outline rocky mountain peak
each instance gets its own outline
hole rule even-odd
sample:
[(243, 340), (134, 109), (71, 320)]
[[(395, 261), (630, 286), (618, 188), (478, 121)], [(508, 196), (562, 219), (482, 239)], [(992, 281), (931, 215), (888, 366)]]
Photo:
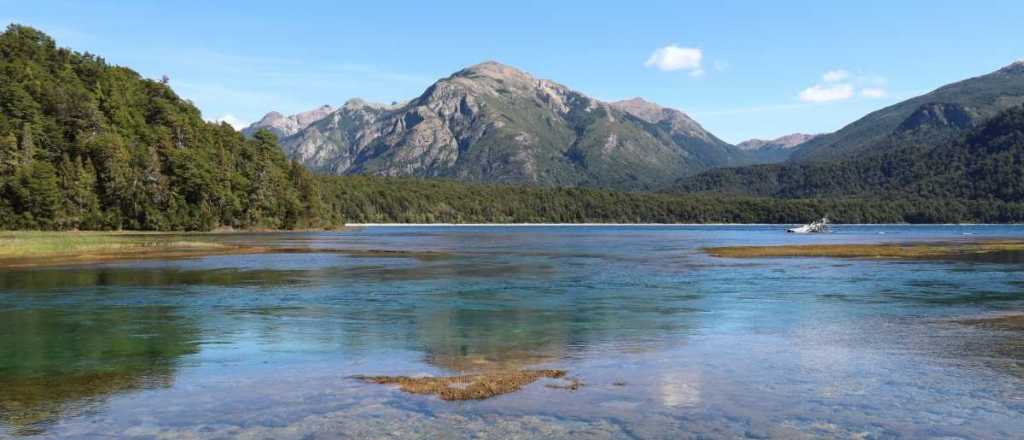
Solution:
[[(638, 97), (615, 102), (608, 104), (612, 107), (652, 124), (668, 123), (671, 127), (673, 133), (679, 133), (689, 136), (710, 141), (714, 138), (698, 123), (680, 110), (664, 107), (652, 102)], [(716, 137), (713, 141), (718, 141)]]
[(488, 60), (463, 69), (455, 73), (452, 77), (477, 77), (481, 76), (496, 79), (510, 79), (533, 80), (534, 78), (529, 74), (511, 66), (494, 61)]
[(737, 147), (744, 150), (754, 150), (771, 148), (778, 149), (791, 149), (819, 136), (810, 134), (796, 133), (770, 140), (758, 139), (751, 139), (737, 144)]
[(276, 111), (271, 111), (258, 121), (243, 129), (242, 133), (249, 136), (259, 130), (264, 129), (268, 130), (280, 138), (291, 135), (334, 112), (334, 107), (327, 105), (323, 105), (308, 111), (299, 113), (289, 116), (285, 116)]
[(348, 109), (353, 108), (358, 108), (365, 107), (369, 105), (369, 103), (360, 98), (353, 98), (348, 100), (343, 104), (342, 108)]
[(1024, 59), (1020, 59), (1015, 61), (999, 70), (998, 72), (1003, 73), (1017, 75), (1024, 75)]
[(545, 80), (540, 80), (525, 72), (513, 67), (493, 61), (486, 61), (481, 63), (465, 68), (438, 82), (434, 86), (440, 86), (440, 90), (445, 91), (453, 87), (467, 91), (471, 94), (491, 94), (499, 92), (533, 93), (536, 88), (548, 87), (556, 84)]
[(668, 118), (673, 112), (683, 114), (680, 111), (663, 107), (639, 97), (636, 97), (631, 99), (619, 101), (611, 103), (611, 106), (651, 123), (658, 123)]
[(790, 148), (795, 147), (820, 135), (814, 134), (795, 133), (789, 135), (783, 136), (773, 140), (772, 142), (784, 147), (785, 148)]
[(276, 111), (272, 111), (267, 113), (260, 119), (258, 123), (268, 122), (276, 120), (283, 119), (284, 115)]
[(329, 105), (324, 105), (305, 112), (299, 113), (293, 116), (297, 124), (303, 128), (333, 112), (335, 108)]
[(341, 109), (350, 110), (355, 110), (369, 108), (382, 108), (386, 106), (384, 104), (372, 103), (364, 100), (360, 98), (352, 98), (344, 103)]

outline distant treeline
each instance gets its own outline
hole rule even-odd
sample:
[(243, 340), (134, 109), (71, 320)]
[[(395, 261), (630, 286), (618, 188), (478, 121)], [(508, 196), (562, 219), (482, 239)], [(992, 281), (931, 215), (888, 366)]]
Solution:
[(324, 204), (328, 211), (337, 213), (349, 223), (397, 222), (402, 223), (553, 222), (568, 223), (586, 222), (647, 223), (800, 223), (827, 215), (837, 223), (901, 223), (1024, 222), (1024, 204), (993, 201), (909, 198), (902, 199), (864, 198), (783, 199), (706, 195), (679, 195), (620, 192), (580, 188), (549, 188), (461, 183), (447, 180), (361, 176), (322, 177)]

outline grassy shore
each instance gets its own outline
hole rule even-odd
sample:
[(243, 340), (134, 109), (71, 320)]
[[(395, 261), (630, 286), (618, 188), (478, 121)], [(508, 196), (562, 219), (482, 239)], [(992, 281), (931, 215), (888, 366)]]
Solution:
[(125, 232), (59, 232), (9, 231), (0, 233), (0, 267), (18, 267), (62, 263), (86, 262), (130, 258), (164, 258), (245, 252), (257, 250), (217, 242), (199, 235), (184, 237), (180, 234)]
[(0, 232), (0, 258), (33, 258), (85, 253), (123, 252), (140, 250), (217, 248), (223, 246), (216, 243), (200, 241), (184, 241), (173, 237), (169, 234), (151, 233), (89, 232), (49, 232), (27, 231), (12, 231), (8, 232)]
[(885, 259), (934, 259), (982, 257), (990, 255), (1019, 252), (1024, 252), (1024, 240), (1002, 240), (996, 241), (924, 243), (843, 244), (759, 246), (739, 246), (703, 248), (705, 252), (713, 256), (731, 258), (800, 257), (872, 258)]
[(276, 233), (281, 231), (241, 231), (252, 239), (247, 243), (239, 243), (237, 239), (229, 243), (224, 241), (225, 233), (98, 232), (76, 232), (0, 231), (0, 269), (89, 263), (119, 260), (188, 258), (218, 255), (279, 253), (308, 253), (337, 254), (357, 258), (412, 258), (427, 261), (453, 257), (451, 253), (435, 251), (410, 251), (389, 249), (339, 248), (296, 246), (282, 246), (257, 239), (260, 232)]

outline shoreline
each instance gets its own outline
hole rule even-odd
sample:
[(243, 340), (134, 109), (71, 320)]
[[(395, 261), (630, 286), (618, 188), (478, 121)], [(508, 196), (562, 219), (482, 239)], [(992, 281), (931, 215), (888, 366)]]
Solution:
[[(409, 256), (417, 258), (438, 258), (444, 253), (332, 248), (314, 248), (246, 243), (244, 238), (230, 239), (231, 234), (256, 236), (264, 234), (327, 234), (360, 228), (491, 228), (498, 227), (521, 228), (703, 228), (712, 231), (716, 228), (733, 228), (747, 226), (778, 228), (777, 234), (784, 237), (783, 224), (702, 224), (698, 225), (670, 224), (539, 223), (431, 224), (402, 223), (398, 224), (354, 224), (340, 230), (308, 231), (259, 231), (173, 232), (129, 231), (104, 232), (82, 231), (47, 232), (27, 231), (0, 231), (0, 269), (85, 264), (113, 261), (190, 258), (207, 256), (305, 252), (349, 254), (355, 256)], [(954, 232), (959, 238), (950, 237), (944, 242), (924, 241), (901, 243), (853, 243), (811, 244), (807, 242), (765, 246), (735, 246), (700, 249), (711, 256), (731, 258), (782, 257), (908, 258), (941, 258), (975, 256), (1024, 251), (1024, 239), (984, 239), (984, 228), (1005, 225), (993, 224), (958, 225), (978, 230), (977, 234)], [(938, 227), (950, 225), (913, 225), (921, 227)]]
[[(346, 223), (343, 228), (364, 227), (571, 227), (575, 226), (594, 227), (621, 226), (658, 227), (679, 226), (683, 227), (706, 226), (725, 226), (729, 227), (742, 226), (774, 226), (781, 227), (797, 225), (801, 223)], [(881, 223), (857, 223), (851, 224), (833, 223), (838, 226), (889, 226), (912, 227), (945, 226), (962, 226), (966, 227), (983, 226), (1024, 226), (1020, 223)], [(332, 232), (330, 229), (323, 232)], [(290, 231), (276, 231), (280, 232), (292, 232)]]

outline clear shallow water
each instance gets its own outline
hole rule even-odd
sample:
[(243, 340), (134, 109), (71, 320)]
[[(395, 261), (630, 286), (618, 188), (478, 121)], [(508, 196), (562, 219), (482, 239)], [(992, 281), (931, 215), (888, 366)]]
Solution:
[[(952, 240), (1024, 236), (1024, 226), (845, 226), (829, 236), (791, 236), (772, 226), (718, 227), (375, 227), (335, 233), (226, 236), (224, 240), (337, 248), (446, 251), (449, 257), (389, 257), (328, 254), (266, 254), (0, 272), (0, 437), (98, 437), (407, 438), (430, 437), (713, 438), (892, 437), (1019, 438), (1024, 427), (1024, 334), (959, 325), (957, 318), (1024, 311), (1024, 265), (1020, 262), (871, 261), (812, 258), (737, 260), (710, 258), (697, 249), (719, 245)], [(576, 391), (553, 389), (538, 381), (519, 392), (474, 402), (445, 402), (351, 379), (356, 374), (449, 375), (495, 366), (513, 368), (561, 368), (585, 384)]]

